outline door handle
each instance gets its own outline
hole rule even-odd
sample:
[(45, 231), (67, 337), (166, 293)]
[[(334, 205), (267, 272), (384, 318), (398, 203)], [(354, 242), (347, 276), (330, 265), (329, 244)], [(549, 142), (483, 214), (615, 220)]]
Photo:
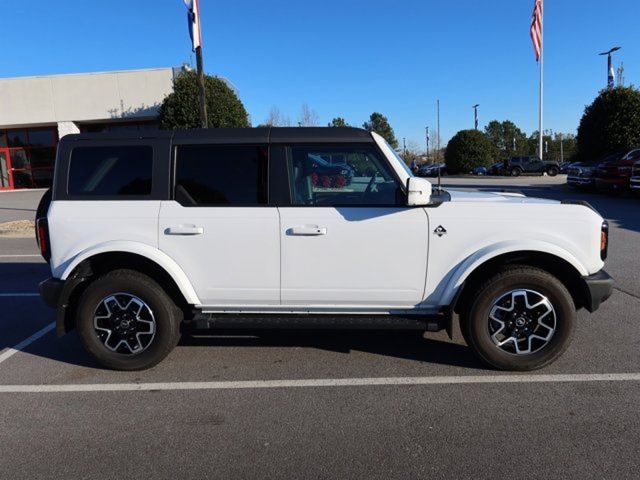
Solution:
[(169, 227), (165, 229), (165, 235), (182, 235), (186, 236), (195, 235), (202, 235), (204, 232), (204, 228), (196, 226), (187, 226), (181, 225), (179, 226)]
[(287, 230), (287, 235), (302, 236), (322, 236), (327, 234), (327, 227), (321, 227), (314, 225), (310, 226), (308, 225), (302, 226), (292, 227)]

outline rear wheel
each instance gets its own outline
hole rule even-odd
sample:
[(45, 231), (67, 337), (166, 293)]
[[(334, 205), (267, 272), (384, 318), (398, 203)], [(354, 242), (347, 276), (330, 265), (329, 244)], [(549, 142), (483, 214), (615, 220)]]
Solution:
[(519, 167), (514, 167), (511, 171), (511, 176), (518, 177), (522, 174), (522, 169)]
[(558, 175), (559, 171), (558, 167), (552, 166), (548, 168), (546, 172), (549, 176), (553, 177), (557, 175)]
[(76, 325), (81, 341), (87, 352), (105, 367), (120, 370), (140, 370), (152, 367), (164, 359), (175, 346), (180, 338), (181, 313), (172, 300), (158, 284), (146, 275), (130, 270), (116, 270), (97, 279), (87, 287), (79, 301), (76, 318)]
[(570, 343), (576, 323), (576, 310), (571, 296), (564, 285), (554, 276), (543, 270), (526, 266), (510, 266), (490, 278), (478, 288), (469, 310), (463, 318), (461, 326), (465, 339), (469, 345), (481, 359), (493, 367), (504, 370), (530, 371), (546, 366), (558, 358), (566, 349)]

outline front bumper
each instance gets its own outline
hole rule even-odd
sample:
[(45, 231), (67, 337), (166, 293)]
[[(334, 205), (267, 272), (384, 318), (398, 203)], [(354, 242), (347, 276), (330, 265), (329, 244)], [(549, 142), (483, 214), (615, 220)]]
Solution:
[(640, 176), (634, 176), (636, 177), (631, 177), (630, 182), (630, 188), (633, 190), (640, 190)]
[(591, 178), (568, 176), (567, 179), (567, 184), (573, 186), (593, 186), (595, 183), (595, 179), (591, 177)]
[(594, 312), (600, 307), (601, 303), (607, 300), (613, 292), (614, 280), (606, 271), (602, 270), (595, 274), (588, 276), (582, 277), (583, 287), (585, 290), (585, 308), (590, 312)]
[(58, 303), (63, 291), (65, 282), (62, 280), (54, 278), (49, 278), (39, 283), (39, 291), (40, 295), (43, 300), (49, 307), (54, 308), (58, 308)]
[(596, 178), (595, 183), (598, 190), (607, 191), (618, 191), (625, 190), (627, 187), (629, 182), (628, 178), (619, 177), (617, 178)]
[(64, 335), (74, 328), (73, 309), (69, 306), (77, 296), (75, 293), (81, 291), (76, 289), (87, 277), (75, 276), (64, 280), (53, 278), (49, 278), (43, 281), (39, 285), (39, 292), (41, 297), (49, 307), (56, 309), (56, 332), (59, 337)]

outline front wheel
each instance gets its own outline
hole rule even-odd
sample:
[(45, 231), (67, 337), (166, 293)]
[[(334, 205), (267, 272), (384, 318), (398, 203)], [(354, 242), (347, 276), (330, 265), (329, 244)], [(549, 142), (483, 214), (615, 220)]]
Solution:
[(519, 177), (522, 173), (522, 169), (518, 167), (516, 167), (511, 170), (511, 176), (515, 177)]
[(527, 266), (512, 266), (504, 269), (489, 279), (478, 288), (469, 310), (463, 317), (461, 326), (467, 343), (483, 361), (498, 369), (505, 370), (528, 371), (544, 367), (558, 358), (568, 347), (572, 338), (576, 321), (576, 309), (571, 296), (565, 286), (554, 276), (543, 270)]
[(558, 168), (553, 166), (547, 169), (547, 175), (553, 177), (557, 176), (559, 172)]
[(88, 353), (104, 366), (116, 370), (140, 370), (150, 368), (163, 360), (176, 345), (180, 337), (180, 325), (182, 313), (167, 294), (154, 280), (138, 272), (127, 270), (116, 270), (105, 275), (92, 282), (83, 293), (80, 299), (76, 315), (76, 327), (82, 343)]

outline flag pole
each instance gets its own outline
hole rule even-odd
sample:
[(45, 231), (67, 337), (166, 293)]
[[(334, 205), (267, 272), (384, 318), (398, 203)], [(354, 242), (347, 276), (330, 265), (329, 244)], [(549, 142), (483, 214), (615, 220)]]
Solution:
[(540, 30), (541, 34), (540, 49), (539, 74), (540, 75), (539, 82), (539, 155), (540, 159), (543, 160), (543, 116), (544, 82), (544, 1), (542, 1), (540, 5), (541, 15)]
[(201, 128), (208, 128), (207, 108), (206, 103), (206, 95), (204, 74), (202, 54), (202, 47), (198, 46), (195, 50), (196, 56), (197, 73), (199, 89), (199, 102), (200, 112)]

